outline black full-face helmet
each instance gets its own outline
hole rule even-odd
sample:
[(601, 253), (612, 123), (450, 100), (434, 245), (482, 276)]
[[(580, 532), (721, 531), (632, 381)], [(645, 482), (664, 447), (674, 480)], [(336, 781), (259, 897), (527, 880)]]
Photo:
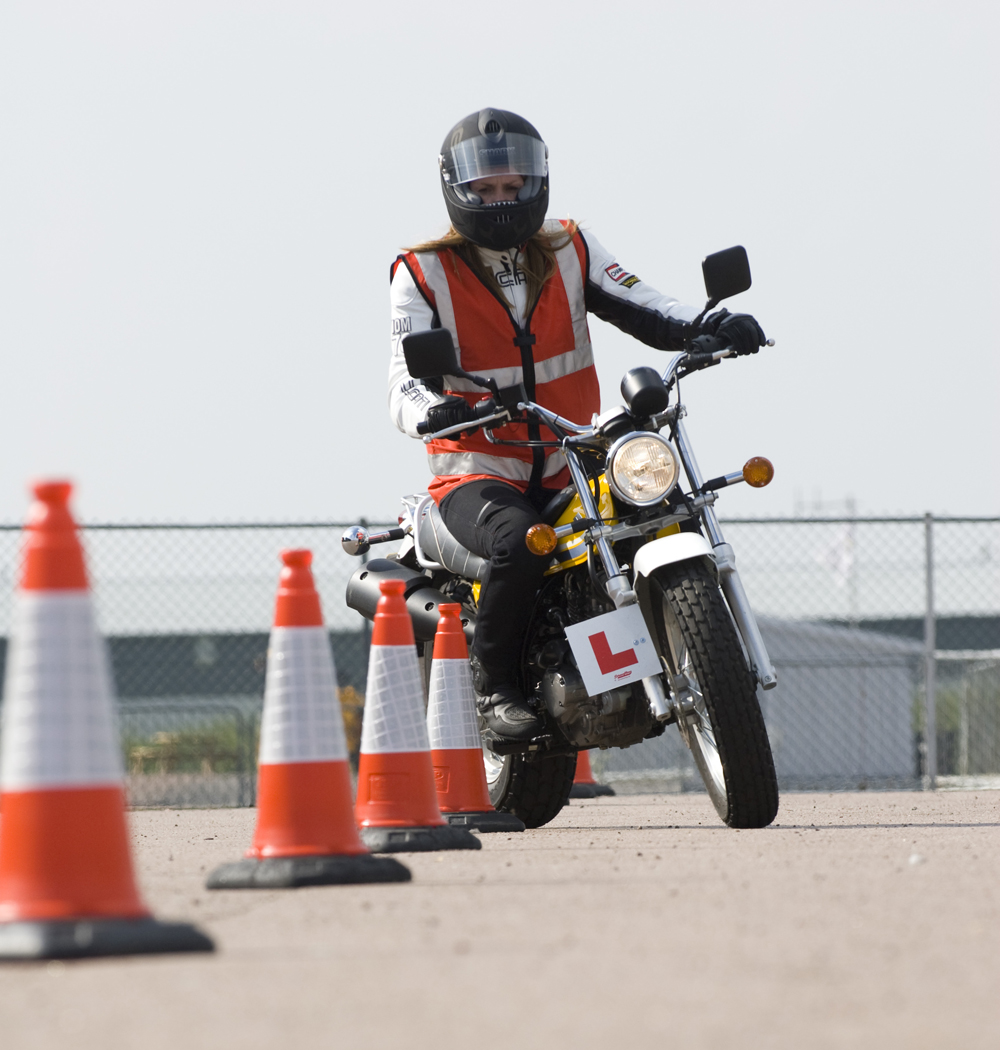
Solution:
[[(450, 131), (443, 144), (439, 161), (444, 196), (452, 224), (466, 239), (481, 247), (496, 250), (507, 250), (525, 242), (542, 227), (548, 204), (548, 150), (535, 128), (527, 121), (512, 112), (496, 109), (483, 109), (464, 118)], [(522, 175), (525, 180), (516, 200), (486, 204), (468, 188), (475, 179), (508, 174)]]

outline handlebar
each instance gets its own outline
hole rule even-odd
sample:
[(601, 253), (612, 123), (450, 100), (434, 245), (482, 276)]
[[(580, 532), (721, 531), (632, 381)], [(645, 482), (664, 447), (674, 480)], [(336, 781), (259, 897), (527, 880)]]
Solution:
[(477, 410), (477, 420), (469, 421), (437, 431), (430, 431), (425, 420), (417, 424), (417, 435), (422, 436), (425, 443), (437, 439), (441, 439), (467, 431), (475, 430), (479, 427), (486, 429), (492, 429), (492, 425), (501, 425), (510, 422), (511, 414), (505, 409), (498, 409), (493, 399), (488, 399), (476, 405), (483, 404), (489, 406), (489, 414), (480, 417)]
[[(586, 436), (595, 433), (592, 426), (577, 424), (545, 409), (536, 403), (519, 399), (515, 405), (513, 397), (504, 397), (511, 407), (501, 407), (495, 398), (485, 398), (474, 405), (476, 420), (466, 422), (434, 432), (430, 431), (426, 420), (417, 424), (416, 430), (426, 443), (432, 440), (441, 439), (480, 427), (489, 429), (511, 422), (513, 411), (533, 413), (542, 423), (553, 423), (562, 431), (581, 436)], [(721, 360), (734, 354), (733, 348), (712, 335), (701, 335), (691, 340), (691, 350), (676, 354), (662, 375), (668, 389), (677, 377), (717, 364)], [(774, 339), (767, 339), (765, 346), (774, 346)], [(508, 388), (512, 394), (516, 388)], [(506, 388), (501, 394), (509, 393)]]
[[(495, 397), (487, 397), (475, 403), (472, 407), (476, 419), (436, 432), (431, 431), (426, 421), (419, 422), (416, 428), (418, 436), (425, 436), (429, 435), (433, 438), (442, 437), (465, 430), (473, 430), (481, 426), (485, 429), (490, 429), (494, 426), (509, 422), (511, 417), (510, 406), (501, 407)], [(509, 399), (516, 408), (516, 398)], [(507, 391), (500, 391), (501, 398)]]
[(727, 348), (728, 344), (724, 344), (717, 336), (706, 334), (695, 337), (690, 342), (690, 353), (699, 357), (709, 355), (713, 355)]

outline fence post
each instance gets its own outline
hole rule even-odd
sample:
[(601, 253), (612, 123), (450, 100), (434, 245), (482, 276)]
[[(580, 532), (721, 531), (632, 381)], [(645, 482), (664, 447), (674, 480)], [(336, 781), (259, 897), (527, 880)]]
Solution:
[(936, 789), (937, 767), (936, 728), (936, 662), (935, 658), (936, 644), (936, 631), (934, 593), (933, 515), (929, 511), (924, 517), (925, 549), (925, 580), (926, 598), (924, 632), (924, 696), (925, 715), (923, 788), (930, 791)]

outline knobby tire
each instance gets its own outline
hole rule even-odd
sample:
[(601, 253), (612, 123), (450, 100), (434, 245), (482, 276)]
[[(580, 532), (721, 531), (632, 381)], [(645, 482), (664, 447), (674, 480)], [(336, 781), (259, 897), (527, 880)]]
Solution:
[[(663, 601), (667, 603), (675, 616), (704, 697), (723, 768), (727, 798), (726, 825), (735, 828), (760, 828), (771, 824), (778, 812), (778, 791), (772, 754), (754, 683), (733, 621), (713, 573), (702, 564), (685, 563), (656, 570), (651, 579), (654, 592), (653, 611), (664, 654), (670, 653), (664, 620)], [(663, 599), (655, 597), (658, 589)]]
[(521, 819), (528, 828), (538, 828), (552, 820), (568, 802), (576, 767), (576, 755), (510, 755), (496, 785), (491, 785), (491, 799), (498, 810), (511, 813)]

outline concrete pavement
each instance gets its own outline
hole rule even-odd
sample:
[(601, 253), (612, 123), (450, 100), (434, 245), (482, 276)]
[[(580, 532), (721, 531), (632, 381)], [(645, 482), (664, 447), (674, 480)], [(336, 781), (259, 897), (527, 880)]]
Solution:
[(486, 1040), (519, 1047), (824, 1048), (995, 1048), (1000, 1038), (1000, 792), (786, 795), (774, 827), (739, 833), (720, 826), (705, 795), (632, 796), (573, 803), (548, 827), (518, 835), (483, 835), (483, 851), (400, 856), (414, 871), (412, 884), (273, 891), (207, 892), (203, 877), (217, 863), (238, 858), (249, 843), (255, 812), (250, 810), (140, 811), (130, 815), (142, 888), (160, 918), (193, 918), (215, 938), (220, 951), (212, 955), (0, 966), (0, 1045), (6, 1050), (241, 1047), (464, 1047)]

